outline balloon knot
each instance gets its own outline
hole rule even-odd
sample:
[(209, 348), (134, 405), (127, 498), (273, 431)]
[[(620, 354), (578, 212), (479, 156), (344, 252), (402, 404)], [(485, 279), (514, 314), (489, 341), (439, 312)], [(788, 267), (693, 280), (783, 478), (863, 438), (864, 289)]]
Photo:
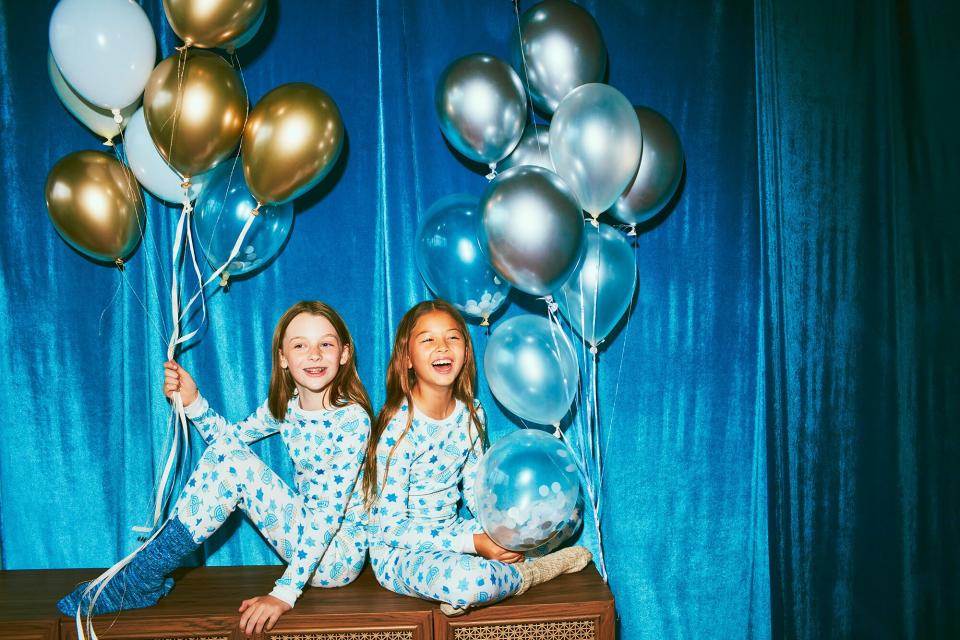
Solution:
[(185, 177), (183, 181), (180, 186), (184, 191), (188, 191), (189, 189), (192, 185), (190, 178), (191, 177)]
[(115, 144), (112, 138), (108, 138), (102, 143), (104, 147), (105, 146), (111, 147), (115, 146)]
[(187, 51), (192, 44), (192, 42), (188, 40), (186, 41), (185, 41), (183, 45), (175, 48), (177, 52), (183, 52)]
[(627, 236), (637, 236), (636, 227), (635, 223), (628, 226), (630, 227)]
[(559, 423), (553, 423), (554, 431), (553, 433), (554, 437), (559, 438), (557, 439), (562, 439), (562, 431)]
[(498, 174), (496, 170), (496, 163), (489, 163), (490, 172), (485, 176), (488, 181), (491, 181), (496, 178)]
[(123, 272), (125, 269), (125, 265), (123, 259), (119, 257), (115, 258), (114, 263), (119, 270), (119, 271)]
[(559, 305), (555, 301), (551, 294), (541, 298), (546, 302), (549, 313), (557, 313), (559, 309)]
[(225, 290), (223, 291), (229, 291), (229, 280), (230, 274), (226, 270), (221, 274), (220, 279), (219, 286)]
[(123, 120), (123, 117), (119, 109), (112, 109), (113, 119), (116, 124), (122, 124)]
[(589, 221), (591, 225), (595, 228), (599, 228), (599, 221), (597, 217), (591, 214), (591, 217)]
[(480, 326), (485, 327), (490, 327), (489, 316), (484, 315), (482, 319)]
[(230, 56), (233, 56), (236, 50), (236, 48), (234, 45), (230, 45), (225, 48), (225, 52)]
[(598, 354), (598, 349), (597, 345), (593, 344), (592, 344), (589, 349), (590, 353), (596, 357)]
[(261, 201), (257, 201), (257, 203), (255, 207), (250, 211), (250, 215), (255, 216), (259, 216), (262, 205)]

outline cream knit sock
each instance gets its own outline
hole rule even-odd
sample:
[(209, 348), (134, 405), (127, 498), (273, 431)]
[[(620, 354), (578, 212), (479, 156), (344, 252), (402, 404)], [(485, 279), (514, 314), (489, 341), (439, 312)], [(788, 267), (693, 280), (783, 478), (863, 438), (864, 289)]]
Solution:
[(522, 577), (522, 583), (520, 589), (513, 595), (520, 595), (532, 587), (550, 580), (563, 573), (574, 573), (583, 569), (592, 559), (592, 554), (588, 549), (582, 546), (574, 546), (537, 558), (531, 559), (516, 565)]

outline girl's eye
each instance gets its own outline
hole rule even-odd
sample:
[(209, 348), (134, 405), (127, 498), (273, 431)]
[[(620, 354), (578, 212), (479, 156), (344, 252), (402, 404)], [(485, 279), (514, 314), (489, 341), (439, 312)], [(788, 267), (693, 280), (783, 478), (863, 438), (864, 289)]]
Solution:
[(294, 349), (302, 349), (304, 345), (301, 343), (295, 343), (293, 346)]
[(326, 342), (321, 345), (324, 348), (330, 348), (335, 346), (334, 344), (329, 342)]
[(452, 335), (448, 336), (447, 340), (451, 340), (453, 341), (460, 340), (460, 336), (458, 335)]
[(421, 341), (423, 343), (430, 342), (434, 339), (431, 337), (424, 337)]

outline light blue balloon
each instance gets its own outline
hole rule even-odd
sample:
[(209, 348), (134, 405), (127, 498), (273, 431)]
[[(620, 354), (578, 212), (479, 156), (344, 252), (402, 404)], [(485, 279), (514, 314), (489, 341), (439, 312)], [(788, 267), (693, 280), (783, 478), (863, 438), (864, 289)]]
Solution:
[(583, 259), (568, 281), (562, 286), (556, 299), (564, 316), (575, 330), (590, 344), (595, 347), (607, 337), (630, 305), (636, 287), (637, 273), (634, 253), (623, 234), (607, 225), (601, 224), (597, 227), (586, 225), (586, 244)]
[[(197, 199), (194, 209), (194, 218), (197, 236), (201, 249), (209, 263), (217, 269), (225, 262), (257, 202), (248, 190), (243, 178), (242, 163), (224, 162), (207, 174), (206, 182)], [(293, 207), (291, 202), (278, 205), (263, 206), (250, 228), (238, 252), (225, 271), (232, 275), (239, 275), (256, 270), (273, 257), (283, 245), (289, 235), (293, 221)]]
[(539, 430), (525, 429), (513, 433), (497, 441), (486, 453), (480, 463), (474, 488), (478, 513), (476, 515), (485, 532), (500, 546), (515, 551), (528, 551), (548, 542), (559, 533), (564, 524), (580, 518), (580, 484), (576, 466), (566, 447), (558, 438)]
[(607, 210), (630, 185), (637, 171), (643, 146), (643, 137), (637, 115), (631, 103), (616, 89), (605, 84), (593, 83), (581, 85), (567, 94), (557, 108), (550, 127), (550, 155), (557, 172), (575, 193), (582, 208), (595, 216)]
[(532, 315), (521, 315), (509, 319), (498, 326), (491, 336), (484, 355), (485, 374), (492, 393), (501, 404), (522, 419), (541, 424), (558, 424), (566, 414), (576, 393), (579, 381), (579, 367), (574, 349), (564, 332), (545, 318)]
[(416, 237), (416, 262), (421, 275), (429, 288), (439, 297), (448, 301), (465, 314), (486, 320), (505, 302), (510, 287), (490, 266), (479, 245), (477, 231), (480, 216), (477, 198), (459, 194), (445, 197), (433, 204), (420, 222)]
[(52, 12), (48, 32), (51, 51), (64, 78), (80, 96), (97, 106), (107, 109), (123, 109), (132, 104), (140, 97), (156, 62), (156, 39), (149, 19), (138, 3), (127, 0), (60, 0)]

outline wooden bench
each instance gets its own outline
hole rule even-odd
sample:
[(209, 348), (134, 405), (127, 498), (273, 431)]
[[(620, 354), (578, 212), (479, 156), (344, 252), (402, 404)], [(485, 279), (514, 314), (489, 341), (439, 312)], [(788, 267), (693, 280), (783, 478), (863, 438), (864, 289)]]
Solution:
[[(262, 634), (268, 640), (509, 640), (529, 638), (540, 640), (612, 640), (616, 631), (613, 596), (592, 565), (578, 574), (564, 575), (521, 596), (453, 618), (443, 615), (435, 603), (397, 595), (379, 587), (368, 566), (354, 584), (331, 590), (308, 588), (293, 610), (284, 615), (272, 631)], [(95, 631), (102, 640), (136, 639), (237, 640), (245, 637), (237, 627), (239, 620), (238, 607), (242, 599), (269, 592), (282, 568), (277, 566), (255, 566), (247, 567), (203, 567), (182, 569), (174, 574), (177, 584), (173, 591), (154, 607), (94, 618)], [(0, 572), (0, 638), (23, 640), (68, 640), (76, 638), (75, 619), (59, 615), (54, 602), (80, 582), (98, 575), (98, 570), (31, 570)]]

